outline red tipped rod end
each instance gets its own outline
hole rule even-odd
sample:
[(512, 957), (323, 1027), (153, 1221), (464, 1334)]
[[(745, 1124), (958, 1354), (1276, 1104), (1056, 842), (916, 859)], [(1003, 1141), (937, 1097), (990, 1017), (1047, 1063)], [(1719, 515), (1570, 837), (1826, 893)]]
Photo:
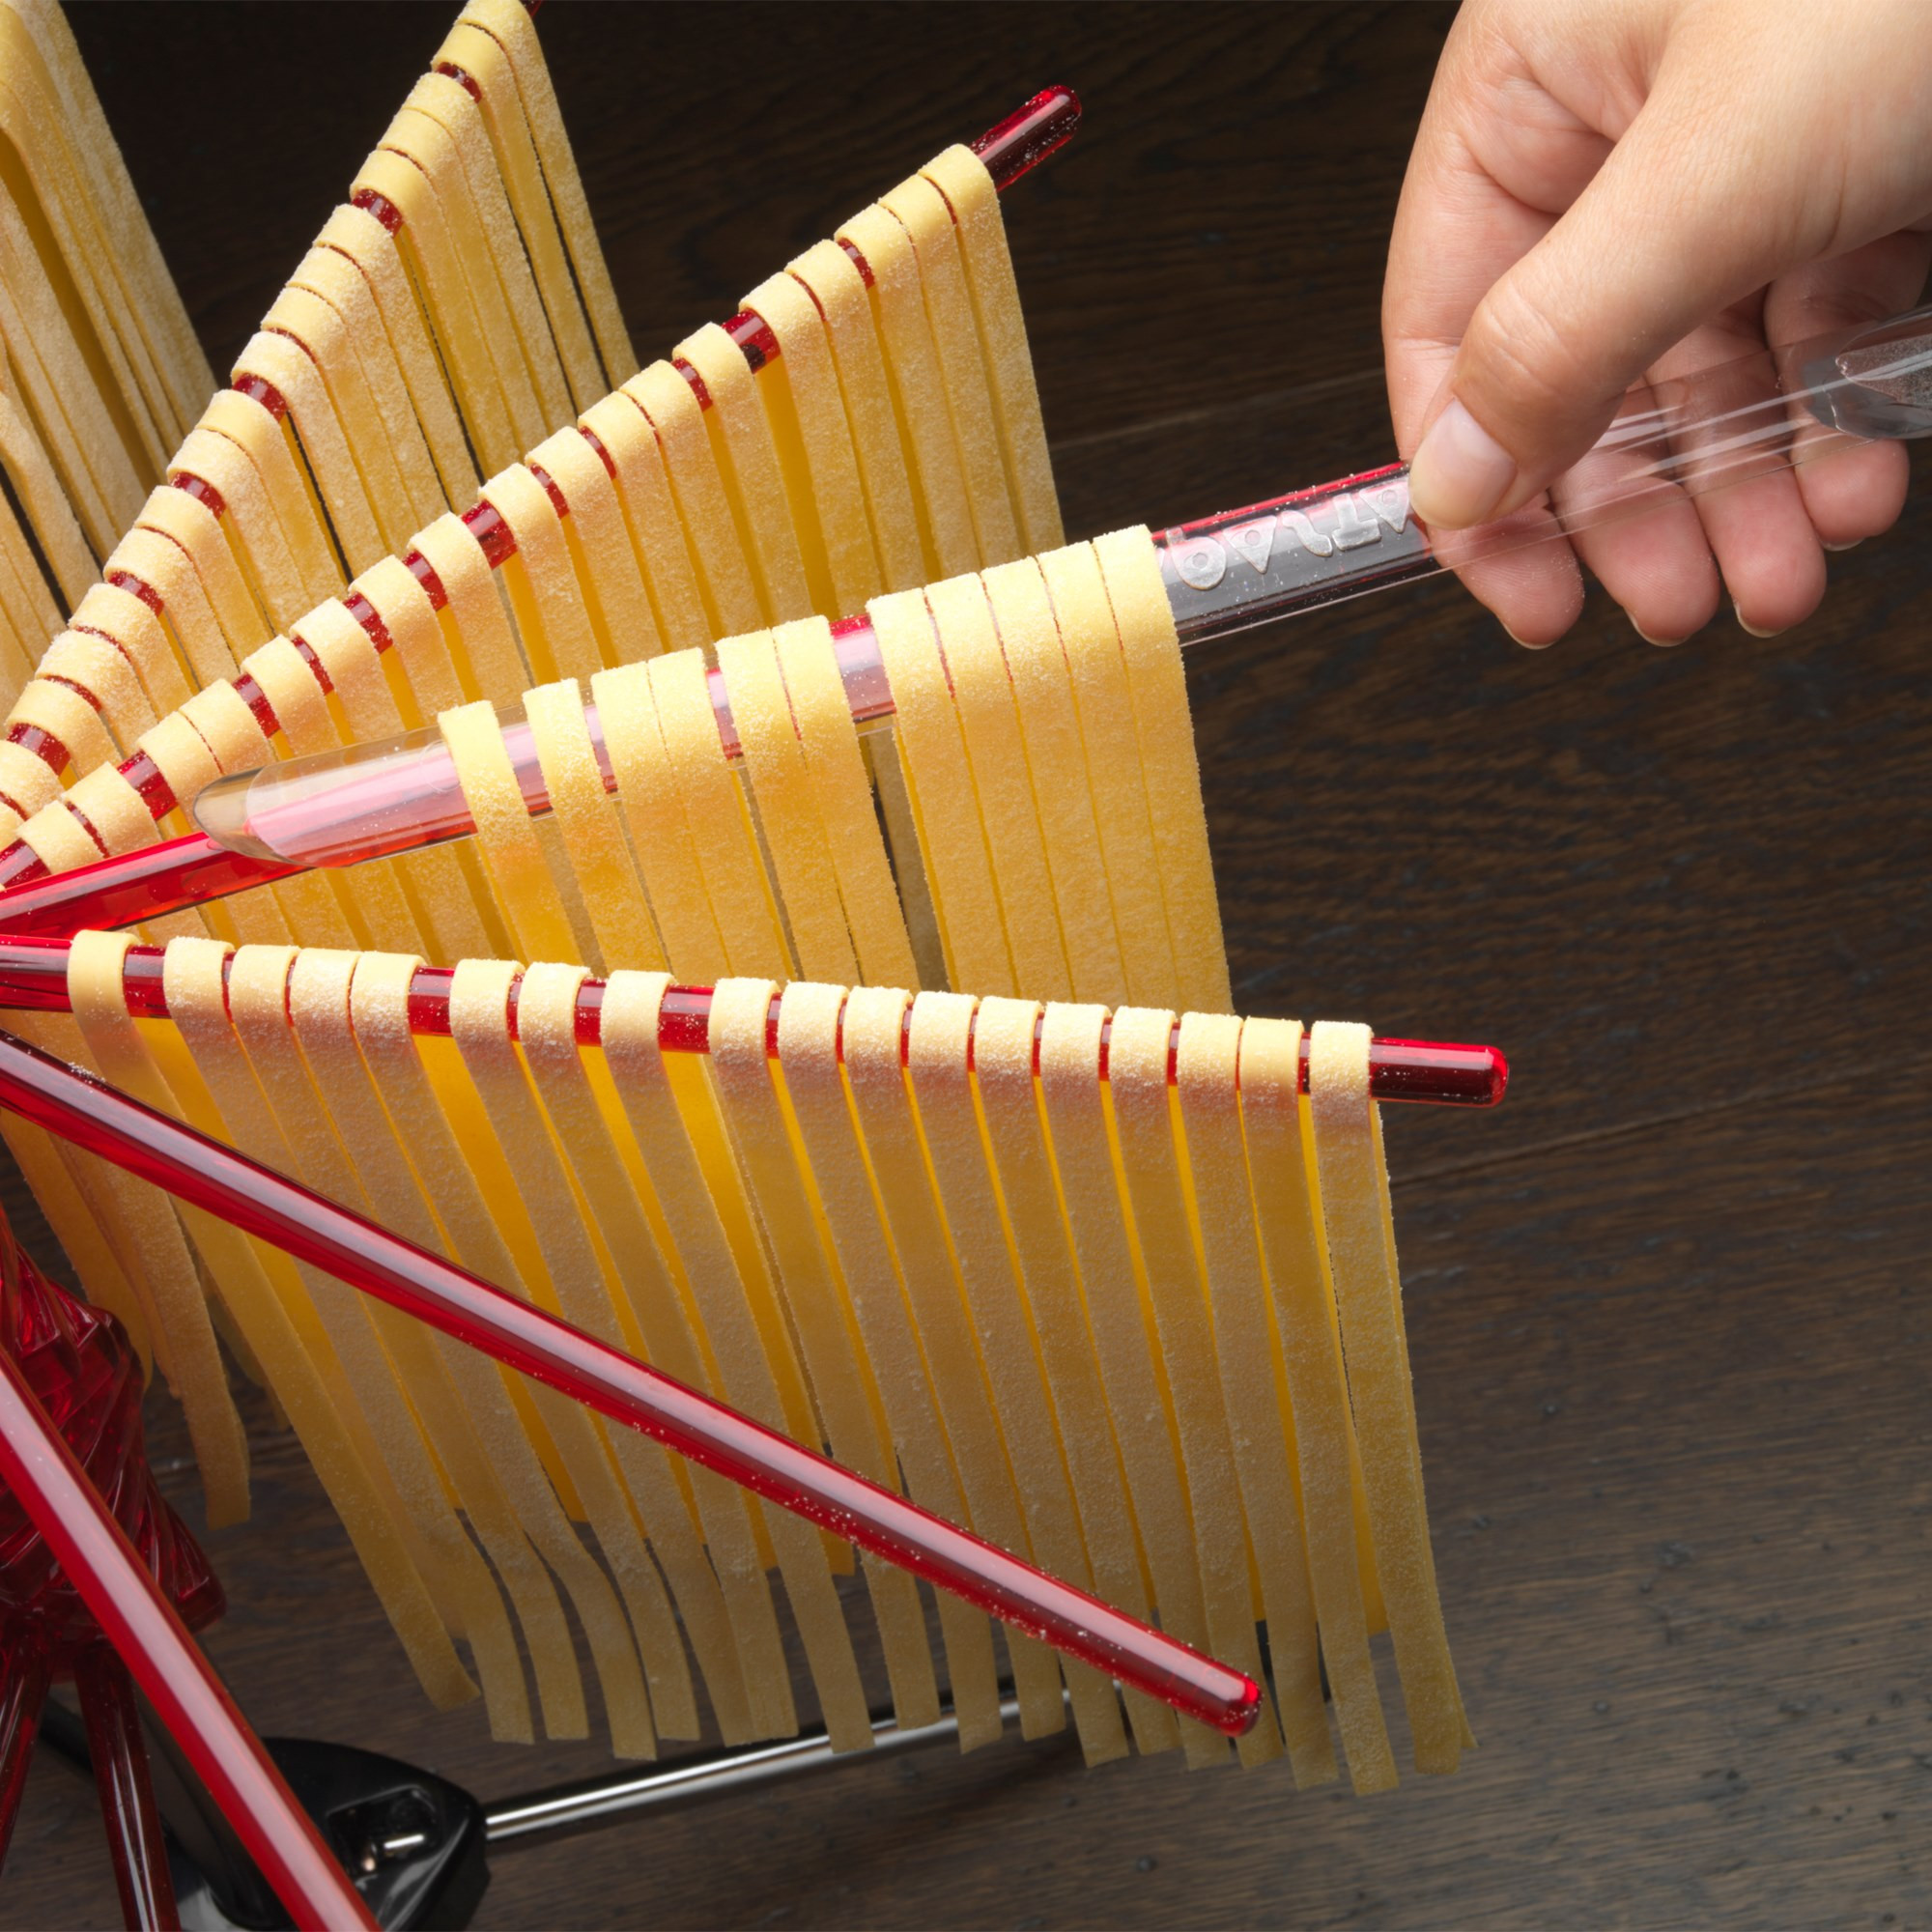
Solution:
[(1033, 99), (972, 144), (999, 190), (1005, 190), (1070, 139), (1081, 122), (1082, 109), (1078, 95), (1069, 87), (1056, 84), (1041, 90)]

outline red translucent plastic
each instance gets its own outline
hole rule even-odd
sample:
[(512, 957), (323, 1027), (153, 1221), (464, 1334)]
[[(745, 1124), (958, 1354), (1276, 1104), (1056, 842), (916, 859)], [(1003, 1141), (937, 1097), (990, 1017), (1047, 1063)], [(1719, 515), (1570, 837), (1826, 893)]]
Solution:
[[(1489, 1045), (1375, 1039), (1370, 1049), (1370, 1094), (1377, 1100), (1462, 1106), (1492, 1106), (1501, 1102), (1509, 1074), (1503, 1055)], [(0, 916), (0, 1008), (27, 1010), (68, 1010), (68, 945), (63, 937), (22, 937)], [(666, 1052), (707, 1053), (712, 992), (708, 986), (672, 986), (666, 991), (657, 1043)], [(412, 1033), (447, 1037), (453, 968), (424, 966), (412, 978), (407, 1006)], [(129, 1009), (141, 1017), (167, 1018), (161, 948), (130, 947), (124, 965), (124, 989)], [(579, 989), (575, 1036), (583, 1044), (599, 1044), (604, 981), (588, 978)], [(777, 1058), (781, 992), (772, 999), (767, 1024), (767, 1052)], [(520, 978), (510, 988), (508, 1006), (511, 1036), (516, 1036)], [(1175, 1080), (1179, 1036), (1178, 1023), (1170, 1038), (1168, 1078)], [(1106, 1078), (1110, 1022), (1102, 1027), (1099, 1076)], [(1300, 1091), (1307, 1092), (1309, 1041), (1303, 1037)], [(1040, 1034), (1036, 1026), (1036, 1072)]]
[(34, 1646), (28, 1645), (0, 1652), (0, 1872), (4, 1872), (7, 1855), (36, 1740), (39, 1720), (50, 1680), (44, 1658)]
[(22, 1367), (6, 1348), (0, 1348), (0, 1480), (10, 1504), (24, 1515), (134, 1679), (298, 1925), (374, 1927), (375, 1922), (188, 1633), (181, 1616), (40, 1404)]
[(181, 1923), (131, 1679), (125, 1663), (106, 1642), (96, 1642), (76, 1661), (75, 1675), (96, 1785), (126, 1926), (178, 1932)]
[(27, 846), (15, 846), (0, 856), (0, 881), (6, 881), (16, 851), (33, 861), (0, 891), (0, 931), (66, 940), (80, 929), (121, 927), (295, 875), (303, 868), (233, 851), (203, 834), (194, 834), (51, 877)]
[[(1072, 137), (1082, 113), (1076, 93), (1057, 85), (1045, 89), (973, 143), (998, 188), (1005, 189)], [(495, 569), (515, 553), (515, 537), (494, 507), (481, 499), (463, 516)], [(780, 355), (779, 344), (759, 318), (741, 312), (724, 325), (755, 370)], [(150, 760), (135, 768), (132, 760), (121, 767), (158, 819), (177, 803)], [(69, 751), (57, 738), (35, 727), (20, 726), (9, 733), (58, 773), (71, 762)], [(422, 584), (435, 610), (446, 607), (446, 592), (426, 560), (413, 549), (402, 559)], [(404, 225), (401, 212), (373, 189), (356, 192), (354, 204), (376, 215), (393, 235)], [(260, 402), (279, 419), (288, 413), (284, 397), (259, 378), (244, 378), (235, 387)], [(188, 472), (171, 475), (172, 484), (206, 502), (218, 518), (226, 509), (218, 491)], [(381, 652), (391, 642), (367, 602), (355, 597), (350, 604)], [(117, 574), (122, 585), (159, 613), (164, 603), (149, 584), (126, 572)], [(675, 361), (701, 408), (711, 407), (710, 397), (695, 368)], [(258, 691), (248, 701), (268, 733), (277, 727)], [(545, 483), (560, 517), (570, 512), (561, 491), (546, 477)], [(614, 474), (611, 459), (596, 437), (578, 427)], [(872, 273), (857, 250), (844, 244), (869, 287)], [(0, 886), (12, 881), (5, 868), (15, 847), (0, 854)], [(0, 802), (20, 810), (19, 803), (0, 793)], [(444, 69), (455, 77), (468, 81), (460, 70)]]
[[(1254, 1682), (617, 1350), (238, 1152), (8, 1035), (0, 1034), (0, 1105), (451, 1335), (872, 1553), (963, 1598), (984, 1611), (1232, 1736), (1252, 1727), (1262, 1692)], [(110, 1591), (90, 1604), (125, 1656), (129, 1648), (107, 1612), (122, 1615)], [(181, 1736), (191, 1717), (161, 1710), (170, 1729)], [(68, 1548), (41, 1523), (66, 1564)], [(97, 1574), (96, 1549), (79, 1551)], [(12, 1482), (12, 1466), (0, 1461), (0, 1477)], [(73, 1487), (87, 1488), (70, 1460)]]

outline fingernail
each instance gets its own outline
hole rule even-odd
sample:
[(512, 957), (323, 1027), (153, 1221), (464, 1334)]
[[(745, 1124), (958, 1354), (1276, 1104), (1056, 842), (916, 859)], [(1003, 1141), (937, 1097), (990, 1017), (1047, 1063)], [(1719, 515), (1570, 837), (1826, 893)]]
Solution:
[(1517, 479), (1515, 461), (1454, 397), (1426, 434), (1410, 464), (1409, 496), (1412, 509), (1428, 526), (1463, 529), (1485, 521)]
[(1824, 543), (1822, 547), (1828, 552), (1840, 553), (1856, 549), (1864, 540), (1861, 539), (1855, 539), (1842, 543)]
[(1765, 630), (1753, 626), (1744, 619), (1740, 607), (1734, 602), (1734, 613), (1739, 624), (1748, 635), (1761, 639), (1773, 639), (1781, 634), (1781, 630)]
[(1633, 627), (1643, 640), (1652, 645), (1663, 648), (1673, 648), (1684, 641), (1683, 638), (1662, 638), (1654, 636), (1644, 630), (1633, 616), (1631, 620)]
[(1548, 648), (1548, 642), (1537, 642), (1519, 637), (1505, 624), (1500, 626), (1513, 642), (1525, 649), (1536, 651)]

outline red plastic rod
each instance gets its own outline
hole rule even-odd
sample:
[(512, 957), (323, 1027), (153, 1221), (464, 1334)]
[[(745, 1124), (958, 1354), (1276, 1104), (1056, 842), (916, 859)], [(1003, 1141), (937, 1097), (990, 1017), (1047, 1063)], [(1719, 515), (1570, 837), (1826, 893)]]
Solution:
[[(1458, 1106), (1495, 1106), (1503, 1097), (1509, 1073), (1504, 1056), (1492, 1046), (1377, 1038), (1371, 1043), (1370, 1091), (1373, 1099)], [(65, 939), (21, 937), (0, 917), (0, 1009), (68, 1010), (68, 944)], [(662, 1006), (658, 1040), (660, 1051), (706, 1054), (712, 992), (708, 986), (668, 987)], [(130, 1011), (142, 1017), (167, 1018), (161, 948), (130, 947), (124, 966), (124, 988)], [(412, 1033), (447, 1037), (452, 968), (424, 966), (412, 978), (408, 1003)], [(599, 1044), (605, 981), (592, 978), (582, 983), (577, 999), (576, 1034), (581, 1044)], [(767, 1052), (777, 1058), (782, 992), (772, 999), (767, 1023)], [(1167, 1078), (1175, 1080), (1179, 1031), (1178, 1023), (1171, 1037)], [(509, 991), (509, 1021), (515, 1036), (520, 978)], [(1102, 1028), (1099, 1071), (1106, 1078), (1110, 1022)], [(1301, 1055), (1301, 1091), (1307, 1092), (1309, 1042), (1304, 1035)], [(8, 895), (0, 895), (0, 914), (4, 914)]]
[[(36, 1400), (12, 1356), (0, 1349), (0, 1481), (15, 1495), (160, 1719), (176, 1740), (297, 1925), (375, 1928), (375, 1921), (176, 1613)], [(32, 1117), (60, 1133), (57, 1105)], [(86, 1078), (52, 1062), (71, 1080)], [(35, 1051), (9, 1039), (14, 1053)]]
[[(999, 191), (1011, 185), (1074, 135), (1083, 112), (1076, 92), (1063, 84), (1046, 88), (972, 143)], [(514, 535), (493, 505), (481, 498), (462, 518), (495, 569), (516, 551)], [(119, 768), (159, 820), (178, 803), (152, 759), (137, 752)], [(724, 325), (755, 371), (781, 355), (778, 342), (761, 319), (742, 311)], [(69, 748), (40, 726), (19, 724), (9, 729), (8, 741), (24, 746), (58, 774), (70, 763)], [(0, 889), (36, 876), (37, 857), (16, 842), (0, 853)], [(373, 607), (353, 591), (344, 600), (381, 653), (392, 643)], [(446, 592), (426, 558), (412, 549), (403, 557), (437, 610), (446, 607)], [(261, 378), (245, 377), (235, 386), (281, 420), (287, 413), (286, 400)], [(212, 485), (187, 471), (171, 472), (169, 482), (208, 504), (217, 518), (225, 513), (225, 503)], [(265, 696), (244, 676), (232, 680), (268, 735), (280, 729)], [(355, 198), (394, 233), (402, 226), (401, 213), (380, 195), (366, 189)], [(116, 572), (116, 582), (159, 614), (165, 607), (157, 591), (130, 572)], [(711, 407), (711, 398), (696, 369), (674, 359), (701, 409)], [(569, 515), (569, 504), (554, 482), (544, 479), (559, 516)], [(844, 245), (869, 287), (872, 273), (856, 248)], [(612, 462), (599, 440), (577, 425), (609, 469)], [(326, 693), (330, 687), (310, 653), (311, 666)], [(0, 804), (18, 805), (0, 793)]]
[(126, 1925), (143, 1932), (180, 1932), (181, 1922), (133, 1688), (126, 1663), (106, 1642), (89, 1645), (75, 1661), (75, 1677), (101, 1813)]
[[(0, 1105), (552, 1387), (986, 1612), (1231, 1736), (1245, 1733), (1259, 1716), (1261, 1690), (1250, 1680), (743, 1415), (605, 1345), (309, 1189), (0, 1031)], [(89, 1605), (124, 1655), (128, 1653), (111, 1591)], [(71, 1539), (56, 1532), (35, 1516), (63, 1563)], [(156, 1703), (177, 1736), (193, 1719)], [(69, 1457), (65, 1465), (78, 1488), (87, 1488)], [(8, 1361), (9, 1388), (25, 1389)], [(0, 1460), (0, 1480), (13, 1480), (9, 1463)]]

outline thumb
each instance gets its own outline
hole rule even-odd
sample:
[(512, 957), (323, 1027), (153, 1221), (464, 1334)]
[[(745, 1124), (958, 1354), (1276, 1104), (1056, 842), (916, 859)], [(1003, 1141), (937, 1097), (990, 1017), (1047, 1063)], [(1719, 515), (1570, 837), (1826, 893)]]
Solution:
[(1587, 451), (1607, 425), (1631, 384), (1672, 343), (1788, 265), (1794, 199), (1772, 183), (1782, 169), (1775, 153), (1760, 153), (1737, 122), (1689, 99), (1678, 108), (1655, 92), (1592, 181), (1547, 235), (1493, 284), (1473, 314), (1411, 466), (1409, 488), (1414, 510), (1428, 525), (1460, 529), (1508, 514), (1532, 498)]

